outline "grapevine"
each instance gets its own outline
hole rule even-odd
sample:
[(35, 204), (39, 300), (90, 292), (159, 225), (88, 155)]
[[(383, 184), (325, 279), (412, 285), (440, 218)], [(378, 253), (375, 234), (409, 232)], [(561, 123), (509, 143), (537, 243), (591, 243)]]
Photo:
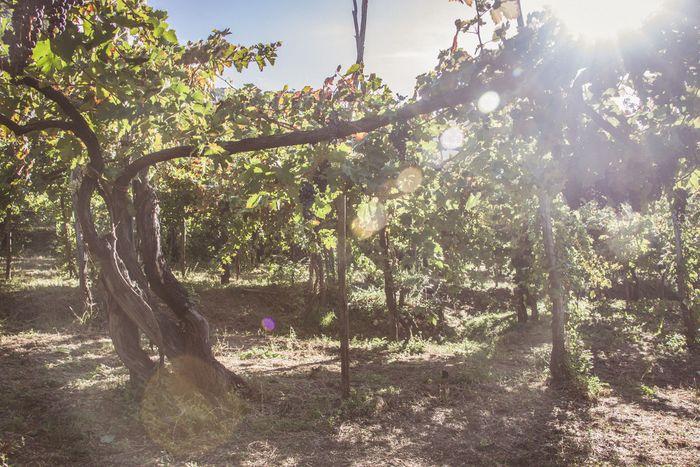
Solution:
[(0, 68), (4, 69), (15, 75), (22, 73), (28, 64), (32, 52), (35, 47), (40, 36), (43, 31), (52, 38), (65, 31), (67, 15), (71, 8), (82, 5), (84, 0), (24, 0), (18, 2), (14, 7), (11, 18), (12, 28), (8, 28), (3, 35), (3, 41), (9, 45), (9, 56), (0, 58)]

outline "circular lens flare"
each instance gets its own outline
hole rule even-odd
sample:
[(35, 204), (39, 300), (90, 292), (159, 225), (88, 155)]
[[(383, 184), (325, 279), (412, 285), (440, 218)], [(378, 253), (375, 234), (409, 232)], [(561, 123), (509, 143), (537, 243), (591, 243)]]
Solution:
[(271, 317), (264, 317), (261, 321), (261, 325), (264, 330), (268, 332), (273, 332), (276, 326), (275, 320)]
[(404, 193), (412, 193), (418, 189), (421, 186), (423, 177), (422, 171), (416, 167), (408, 167), (401, 172), (397, 178), (396, 185), (399, 190)]
[(440, 144), (443, 149), (454, 150), (458, 149), (463, 145), (464, 139), (464, 135), (461, 129), (453, 126), (445, 130), (440, 136)]
[(189, 455), (193, 453), (203, 453), (231, 441), (237, 434), (237, 430), (245, 415), (246, 409), (244, 401), (233, 391), (217, 394), (216, 402), (202, 392), (202, 387), (216, 387), (216, 379), (209, 364), (191, 356), (184, 356), (173, 359), (169, 365), (158, 369), (146, 384), (140, 406), (139, 414), (146, 433), (154, 442), (170, 452), (180, 455)]
[(354, 235), (361, 240), (369, 237), (387, 225), (387, 219), (385, 207), (376, 198), (370, 202), (362, 205), (358, 208), (358, 214), (351, 224), (351, 229)]
[(477, 106), (480, 112), (487, 114), (492, 112), (497, 109), (500, 103), (500, 97), (498, 93), (494, 91), (487, 91), (478, 99)]

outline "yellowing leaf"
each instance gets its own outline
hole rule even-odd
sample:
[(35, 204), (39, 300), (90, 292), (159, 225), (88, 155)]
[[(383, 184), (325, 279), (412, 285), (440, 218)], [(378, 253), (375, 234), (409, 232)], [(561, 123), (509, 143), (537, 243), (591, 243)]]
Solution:
[(511, 1), (506, 1), (501, 4), (500, 9), (503, 15), (508, 19), (516, 19), (519, 15), (519, 11), (518, 4), (516, 0), (509, 0)]

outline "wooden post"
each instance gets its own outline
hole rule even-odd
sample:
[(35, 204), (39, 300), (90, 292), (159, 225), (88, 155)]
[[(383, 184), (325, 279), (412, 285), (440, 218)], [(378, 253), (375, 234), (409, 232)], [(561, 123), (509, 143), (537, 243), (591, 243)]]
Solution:
[(338, 301), (340, 308), (340, 348), (341, 370), (341, 394), (343, 398), (349, 397), (350, 393), (349, 364), (349, 323), (346, 281), (347, 253), (347, 242), (346, 238), (347, 230), (346, 207), (347, 202), (345, 193), (343, 191), (336, 200), (337, 222), (337, 262), (338, 284)]

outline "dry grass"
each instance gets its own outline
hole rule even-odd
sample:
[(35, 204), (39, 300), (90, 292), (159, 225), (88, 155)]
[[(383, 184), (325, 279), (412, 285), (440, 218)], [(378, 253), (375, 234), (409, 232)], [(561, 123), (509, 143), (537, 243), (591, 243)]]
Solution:
[[(16, 282), (2, 285), (0, 296), (0, 375), (0, 464), (21, 465), (322, 465), (605, 464), (652, 464), (697, 465), (700, 461), (700, 401), (694, 363), (679, 356), (667, 359), (654, 348), (643, 345), (612, 349), (608, 340), (593, 341), (596, 374), (611, 387), (605, 397), (589, 402), (549, 388), (546, 381), (548, 330), (545, 323), (531, 325), (480, 341), (463, 340), (441, 343), (417, 340), (402, 348), (377, 338), (357, 337), (353, 343), (353, 396), (342, 403), (338, 397), (337, 343), (303, 326), (302, 308), (292, 291), (282, 288), (208, 287), (204, 281), (192, 286), (199, 292), (201, 308), (213, 321), (217, 356), (252, 382), (260, 396), (216, 427), (210, 443), (193, 444), (187, 451), (168, 449), (168, 441), (148, 434), (154, 427), (144, 427), (143, 404), (129, 392), (125, 373), (98, 318), (91, 330), (77, 325), (69, 307), (78, 301), (73, 284), (58, 280), (48, 259), (24, 263)], [(263, 316), (275, 316), (280, 326), (275, 336), (257, 331)], [(195, 409), (180, 399), (182, 413)]]

